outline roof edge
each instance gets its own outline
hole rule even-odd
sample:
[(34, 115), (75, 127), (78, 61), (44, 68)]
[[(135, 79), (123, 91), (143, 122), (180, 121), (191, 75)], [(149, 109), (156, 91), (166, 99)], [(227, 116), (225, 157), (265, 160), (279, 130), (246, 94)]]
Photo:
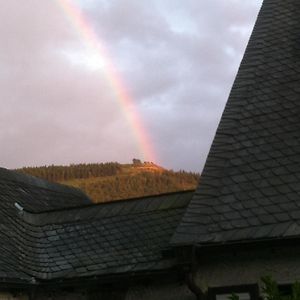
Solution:
[[(27, 223), (37, 226), (41, 226), (51, 224), (71, 223), (100, 218), (109, 218), (118, 215), (122, 215), (122, 209), (127, 207), (127, 205), (137, 203), (137, 205), (130, 210), (125, 210), (124, 215), (131, 215), (146, 212), (160, 211), (168, 209), (176, 209), (186, 207), (190, 201), (195, 190), (188, 190), (186, 191), (181, 191), (150, 196), (122, 200), (104, 203), (92, 204), (83, 205), (39, 212), (34, 212), (24, 209), (15, 202), (15, 206), (19, 211), (19, 216)], [(139, 202), (147, 200), (152, 203), (151, 199), (155, 200), (161, 198), (168, 196), (173, 196), (177, 198), (173, 199), (168, 199), (160, 204), (151, 208), (138, 207)], [(185, 197), (181, 199), (180, 195), (186, 195), (191, 194), (189, 198)], [(164, 203), (168, 200), (169, 206)]]
[(74, 195), (84, 197), (88, 200), (91, 201), (91, 200), (84, 192), (77, 188), (65, 185), (58, 183), (53, 183), (46, 180), (16, 171), (0, 167), (0, 179), (3, 180), (7, 181), (20, 182), (33, 186), (48, 190), (54, 190), (58, 191), (62, 193), (70, 193)]

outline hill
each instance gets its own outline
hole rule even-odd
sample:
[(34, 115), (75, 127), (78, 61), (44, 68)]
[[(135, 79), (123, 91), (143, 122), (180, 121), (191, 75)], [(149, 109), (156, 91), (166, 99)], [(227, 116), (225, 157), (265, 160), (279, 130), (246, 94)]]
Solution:
[(21, 169), (17, 169), (17, 171), (45, 179), (54, 182), (56, 182), (76, 187), (82, 190), (96, 203), (158, 194), (183, 190), (195, 189), (198, 183), (200, 175), (196, 173), (181, 171), (175, 172), (171, 170), (167, 170), (150, 162), (142, 162), (138, 159), (134, 159), (132, 164), (122, 164), (115, 162), (91, 164), (80, 164), (65, 166), (58, 166), (26, 167)]

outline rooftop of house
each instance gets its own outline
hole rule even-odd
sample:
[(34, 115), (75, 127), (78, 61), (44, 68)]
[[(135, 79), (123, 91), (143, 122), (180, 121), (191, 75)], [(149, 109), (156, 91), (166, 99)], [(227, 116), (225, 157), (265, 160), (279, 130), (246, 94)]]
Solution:
[(184, 212), (187, 205), (192, 197), (193, 191), (187, 191), (113, 202), (101, 204), (91, 204), (90, 200), (81, 192), (75, 189), (51, 183), (4, 169), (0, 169), (0, 280), (26, 283), (49, 280), (79, 278), (95, 276), (130, 273), (147, 272), (170, 269), (175, 265), (175, 258), (170, 253), (169, 241)]
[(197, 192), (189, 191), (95, 205), (80, 191), (3, 169), (0, 170), (0, 281), (13, 282), (51, 281), (121, 274), (134, 274), (171, 269), (178, 263), (171, 252), (172, 246), (195, 245), (214, 245), (300, 237), (300, 230), (300, 69), (300, 2), (296, 0), (265, 0), (260, 13), (209, 154)]
[(299, 237), (300, 231), (300, 83), (300, 2), (296, 0), (265, 0), (256, 23), (214, 140), (202, 175), (200, 184), (185, 214), (181, 223), (172, 239), (172, 243), (177, 246), (189, 244), (208, 245), (246, 241)]

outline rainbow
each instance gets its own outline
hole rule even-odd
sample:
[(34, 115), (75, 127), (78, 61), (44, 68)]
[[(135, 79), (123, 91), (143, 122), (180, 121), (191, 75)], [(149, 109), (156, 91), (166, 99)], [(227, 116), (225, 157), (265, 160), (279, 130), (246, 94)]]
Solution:
[(133, 99), (127, 90), (123, 80), (120, 77), (116, 70), (108, 52), (90, 24), (78, 6), (69, 0), (57, 0), (58, 4), (66, 15), (84, 43), (92, 52), (96, 54), (100, 61), (103, 62), (104, 71), (109, 85), (114, 92), (124, 114), (133, 131), (139, 150), (142, 159), (148, 161), (156, 161), (156, 156), (151, 142), (150, 141), (149, 135), (146, 130), (140, 117)]

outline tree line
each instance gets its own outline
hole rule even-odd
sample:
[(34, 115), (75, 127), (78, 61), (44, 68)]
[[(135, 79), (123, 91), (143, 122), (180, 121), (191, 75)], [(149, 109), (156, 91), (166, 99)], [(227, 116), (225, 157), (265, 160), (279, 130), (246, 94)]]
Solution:
[(81, 189), (95, 202), (102, 202), (146, 196), (185, 190), (195, 189), (199, 180), (199, 175), (194, 173), (184, 172), (162, 171), (164, 172), (140, 172), (129, 174), (119, 174), (119, 175), (101, 178), (102, 177), (79, 180), (73, 180), (65, 183)]
[(98, 177), (107, 176), (113, 176), (119, 173), (122, 169), (122, 164), (115, 162), (109, 162), (107, 163), (100, 163), (78, 164), (72, 164), (68, 166), (55, 166), (55, 165), (36, 167), (25, 167), (17, 170), (17, 171), (45, 179), (49, 181), (56, 182), (61, 182), (70, 180), (75, 179), (81, 179)]

